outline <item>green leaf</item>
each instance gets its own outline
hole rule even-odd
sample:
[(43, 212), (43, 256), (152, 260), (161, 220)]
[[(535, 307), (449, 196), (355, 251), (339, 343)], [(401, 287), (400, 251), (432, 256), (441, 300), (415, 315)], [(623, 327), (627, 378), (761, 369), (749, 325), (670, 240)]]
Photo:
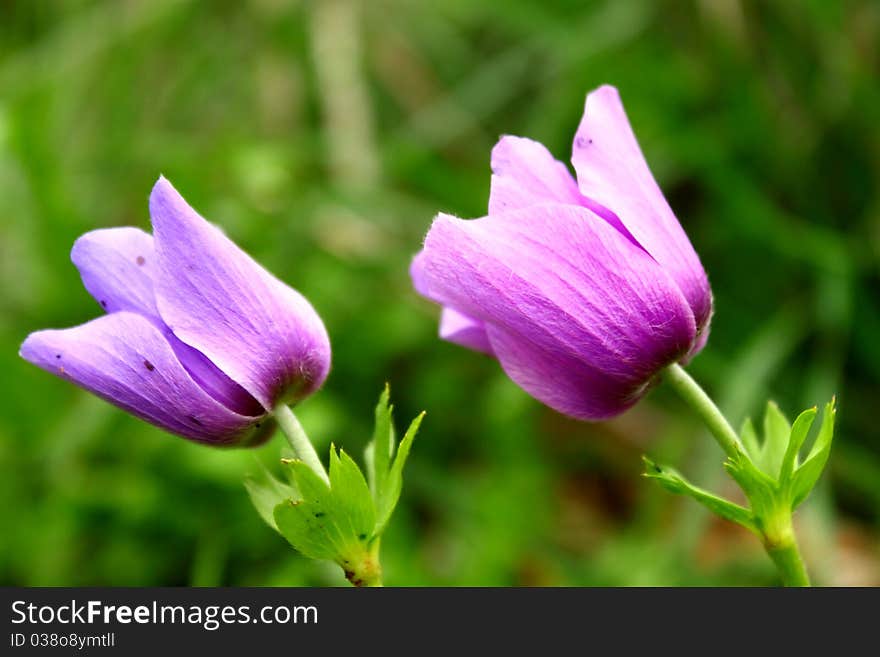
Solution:
[(387, 475), (389, 471), (391, 458), (393, 454), (395, 439), (395, 434), (392, 417), (393, 409), (389, 402), (390, 396), (390, 386), (386, 383), (375, 410), (375, 426), (372, 440), (367, 449), (365, 456), (367, 463), (370, 486), (374, 499), (378, 501), (378, 492), (384, 488)]
[(357, 464), (342, 450), (337, 454), (336, 449), (331, 445), (329, 478), (330, 476), (332, 496), (335, 506), (334, 513), (346, 518), (350, 525), (351, 531), (361, 541), (367, 541), (373, 538), (373, 532), (376, 522), (376, 512), (367, 482)]
[(378, 494), (376, 502), (377, 518), (376, 534), (382, 534), (398, 502), (402, 488), (402, 472), (410, 451), (412, 443), (426, 413), (422, 412), (411, 423), (399, 445), (396, 456), (381, 489), (378, 489)]
[(772, 512), (777, 506), (777, 488), (776, 481), (759, 468), (749, 457), (745, 451), (739, 450), (735, 457), (729, 458), (724, 464), (724, 468), (739, 485), (750, 502), (752, 514), (755, 519), (759, 519)]
[(711, 493), (688, 482), (682, 475), (672, 468), (659, 465), (643, 455), (646, 471), (643, 476), (654, 480), (670, 492), (689, 496), (705, 506), (714, 513), (726, 519), (741, 525), (754, 532), (758, 531), (756, 527), (750, 510)]
[(798, 465), (798, 455), (817, 414), (817, 408), (813, 407), (802, 412), (796, 419), (791, 430), (788, 443), (781, 467), (779, 477), (779, 482), (782, 489), (786, 488), (791, 480), (794, 470)]
[(768, 401), (764, 419), (764, 440), (762, 448), (762, 457), (758, 464), (763, 471), (775, 479), (778, 479), (782, 461), (788, 445), (791, 430), (791, 426), (774, 401)]
[(834, 425), (836, 414), (835, 399), (832, 399), (825, 407), (821, 426), (815, 441), (806, 459), (794, 472), (791, 483), (791, 508), (794, 509), (802, 503), (816, 484), (824, 469), (830, 454), (831, 446), (833, 439)]
[(331, 486), (327, 485), (314, 471), (301, 461), (296, 460), (287, 462), (302, 496), (300, 500), (283, 502), (274, 509), (274, 519), (281, 534), (299, 551), (306, 556), (317, 559), (331, 559), (343, 565), (353, 555), (366, 552), (375, 522), (375, 513), (365, 480), (355, 464), (347, 455), (339, 456), (333, 448), (331, 454)]
[(262, 519), (273, 529), (278, 530), (274, 517), (274, 510), (277, 505), (286, 500), (299, 498), (297, 488), (279, 480), (260, 463), (262, 471), (259, 475), (250, 475), (245, 479), (244, 483), (252, 502)]

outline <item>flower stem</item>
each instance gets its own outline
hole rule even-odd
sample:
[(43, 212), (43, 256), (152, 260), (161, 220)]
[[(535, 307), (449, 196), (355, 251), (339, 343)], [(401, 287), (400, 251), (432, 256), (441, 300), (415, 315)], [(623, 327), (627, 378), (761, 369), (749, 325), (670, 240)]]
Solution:
[(807, 571), (800, 554), (789, 514), (781, 538), (770, 541), (765, 534), (764, 541), (764, 547), (776, 566), (781, 576), (783, 585), (787, 587), (807, 587), (811, 585)]
[(382, 571), (379, 559), (379, 552), (380, 540), (378, 537), (369, 548), (353, 558), (347, 559), (340, 564), (345, 572), (346, 578), (356, 587), (383, 587)]
[(712, 400), (694, 379), (679, 364), (673, 364), (666, 369), (664, 377), (678, 393), (702, 419), (720, 446), (729, 457), (735, 457), (741, 448), (737, 434)]
[(329, 477), (315, 449), (302, 426), (290, 408), (285, 404), (279, 404), (274, 410), (274, 416), (293, 450), (296, 457), (307, 465), (329, 485)]

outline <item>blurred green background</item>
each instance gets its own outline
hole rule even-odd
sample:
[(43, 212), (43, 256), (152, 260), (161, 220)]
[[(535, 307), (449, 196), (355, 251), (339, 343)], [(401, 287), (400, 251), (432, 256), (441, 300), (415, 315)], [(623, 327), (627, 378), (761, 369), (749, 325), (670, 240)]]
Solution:
[(776, 583), (772, 566), (753, 537), (639, 477), (642, 452), (676, 465), (704, 486), (734, 495), (720, 467), (722, 454), (675, 395), (661, 387), (626, 415), (605, 424), (572, 423), (536, 403), (506, 379), (494, 361), (436, 339), (437, 309), (412, 293), (406, 268), (437, 210), (479, 217), (487, 205), (490, 149), (501, 133), (531, 136), (566, 161), (586, 92), (604, 82), (617, 84), (647, 159), (710, 274), (716, 301), (711, 341), (690, 368), (737, 424), (772, 395), (789, 415), (838, 395), (839, 426), (829, 472), (797, 518), (804, 551), (818, 584), (880, 585), (880, 296), (880, 3), (812, 2), (487, 1), (327, 0), (322, 2), (145, 0), (52, 2), (2, 2), (0, 22), (0, 583), (22, 585), (315, 585), (343, 583), (339, 569), (298, 556), (256, 516), (242, 485), (243, 475), (278, 459), (280, 437), (256, 451), (215, 451), (166, 435), (17, 358), (18, 345), (32, 329), (72, 326), (100, 314), (68, 259), (70, 246), (83, 231), (120, 224), (148, 228), (147, 195), (162, 171), (193, 205), (275, 273), (312, 299), (331, 335), (335, 366), (322, 392), (301, 405), (300, 418), (325, 451), (331, 439), (360, 458), (380, 387), (389, 380), (400, 426), (422, 409), (429, 411), (408, 465), (403, 499), (382, 548), (388, 585), (756, 585)]

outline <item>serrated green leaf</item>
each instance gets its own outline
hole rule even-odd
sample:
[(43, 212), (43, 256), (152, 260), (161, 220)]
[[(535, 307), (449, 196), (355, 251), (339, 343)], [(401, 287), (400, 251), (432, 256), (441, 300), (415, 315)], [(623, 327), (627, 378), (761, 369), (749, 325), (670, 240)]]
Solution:
[(400, 443), (395, 458), (382, 487), (377, 490), (376, 510), (377, 522), (376, 534), (381, 534), (387, 525), (400, 497), (402, 486), (402, 472), (416, 434), (426, 413), (422, 412), (413, 420)]
[(817, 483), (826, 465), (830, 452), (833, 439), (834, 425), (836, 414), (835, 401), (833, 398), (825, 407), (821, 426), (815, 441), (807, 457), (794, 473), (791, 483), (791, 505), (792, 510), (803, 502)]
[(277, 531), (278, 529), (274, 519), (274, 510), (277, 505), (286, 500), (297, 499), (299, 495), (295, 487), (279, 480), (261, 464), (261, 472), (257, 475), (250, 475), (245, 478), (244, 484), (252, 502), (262, 519), (271, 527)]
[(646, 469), (644, 476), (654, 480), (670, 492), (691, 497), (721, 517), (741, 525), (752, 531), (757, 532), (750, 510), (711, 493), (690, 483), (678, 472), (671, 468), (659, 465), (648, 458), (643, 456)]
[[(301, 500), (279, 504), (274, 511), (274, 518), (280, 533), (301, 553), (312, 558), (333, 560), (342, 564), (350, 555), (363, 553), (375, 523), (375, 514), (367, 485), (357, 467), (349, 457), (340, 458), (334, 448), (331, 453), (331, 486), (327, 485), (308, 465), (298, 460), (287, 462), (301, 494)], [(353, 476), (352, 467), (357, 471), (357, 477)], [(354, 499), (360, 489), (360, 499)], [(364, 500), (368, 506), (365, 511)]]
[(375, 426), (372, 440), (365, 455), (367, 462), (369, 483), (374, 499), (378, 500), (379, 491), (385, 487), (385, 481), (390, 468), (390, 461), (393, 454), (395, 439), (395, 433), (393, 423), (393, 406), (389, 404), (390, 394), (390, 386), (386, 383), (375, 410)]
[(764, 472), (774, 478), (778, 479), (782, 462), (789, 440), (791, 426), (775, 402), (768, 400), (764, 420), (764, 430), (762, 456), (759, 466)]
[(323, 511), (316, 511), (314, 505), (301, 501), (286, 501), (278, 505), (274, 511), (274, 519), (279, 531), (297, 551), (310, 558), (318, 559), (337, 560), (340, 547), (327, 527), (327, 523), (323, 521), (320, 515)]
[(798, 455), (816, 416), (818, 410), (814, 407), (802, 412), (796, 419), (792, 426), (788, 443), (781, 467), (779, 477), (780, 488), (785, 489), (791, 480), (794, 470), (798, 465)]
[(376, 520), (376, 513), (372, 497), (367, 483), (357, 464), (342, 450), (337, 454), (336, 449), (331, 446), (329, 477), (331, 481), (332, 498), (335, 506), (334, 511), (340, 519), (345, 518), (353, 535), (360, 541), (367, 541), (372, 538)]
[(739, 451), (735, 458), (729, 458), (724, 464), (724, 468), (739, 485), (750, 502), (752, 513), (755, 518), (763, 517), (776, 508), (776, 482), (751, 461), (745, 451)]

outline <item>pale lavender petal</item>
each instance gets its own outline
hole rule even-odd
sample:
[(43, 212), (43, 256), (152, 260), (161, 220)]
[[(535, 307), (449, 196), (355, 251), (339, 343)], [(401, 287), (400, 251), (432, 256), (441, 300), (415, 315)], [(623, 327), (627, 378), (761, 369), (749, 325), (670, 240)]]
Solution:
[(298, 399), (316, 390), (326, 378), (330, 362), (329, 339), (320, 318), (306, 299), (271, 275), (226, 237), (220, 229), (206, 221), (191, 208), (166, 179), (160, 178), (149, 197), (157, 259), (157, 270), (155, 286), (158, 309), (163, 320), (183, 342), (198, 350), (269, 410), (283, 399)]
[(195, 349), (181, 342), (162, 321), (156, 307), (154, 285), (156, 258), (152, 236), (136, 228), (121, 227), (91, 231), (83, 235), (75, 242), (71, 252), (71, 259), (79, 271), (85, 287), (107, 312), (130, 311), (138, 313), (151, 321), (163, 333), (181, 362), (194, 380), (216, 399), (238, 413), (245, 415), (260, 415), (264, 410), (250, 394), (221, 371), (206, 357)]
[(617, 90), (610, 86), (603, 86), (587, 96), (584, 113), (574, 141), (572, 158), (581, 194), (614, 212), (634, 237), (672, 277), (690, 304), (699, 327), (705, 326), (711, 314), (712, 302), (710, 287), (699, 258), (649, 170), (626, 115)]
[(575, 180), (565, 164), (555, 159), (541, 143), (527, 138), (503, 136), (493, 149), (491, 159), (492, 172), (488, 214), (492, 215), (549, 202), (556, 202), (586, 207), (607, 221), (631, 241), (637, 243), (635, 239), (613, 212), (593, 200), (582, 195)]
[(570, 205), (549, 204), (470, 221), (439, 215), (426, 238), (422, 259), (424, 286), (430, 298), (484, 323), (492, 349), (513, 379), (534, 396), (566, 414), (585, 419), (607, 417), (625, 409), (638, 398), (654, 375), (664, 366), (681, 358), (692, 346), (696, 332), (692, 311), (675, 283), (650, 256), (590, 210)]
[(153, 281), (156, 264), (152, 236), (137, 228), (121, 227), (95, 230), (87, 233), (76, 240), (71, 251), (71, 260), (79, 271), (85, 288), (107, 312), (123, 310), (135, 312), (148, 317), (158, 319), (153, 288)]
[(216, 444), (241, 445), (251, 444), (266, 437), (266, 428), (260, 418), (244, 416), (231, 411), (204, 391), (181, 365), (161, 331), (149, 320), (135, 313), (120, 311), (99, 318), (77, 327), (60, 330), (45, 330), (32, 333), (21, 346), (20, 355), (30, 362), (95, 394), (129, 412), (172, 433), (201, 442)]
[(441, 316), (439, 334), (442, 339), (452, 342), (470, 349), (492, 355), (494, 354), (487, 335), (485, 326), (482, 322), (450, 308), (443, 308)]

